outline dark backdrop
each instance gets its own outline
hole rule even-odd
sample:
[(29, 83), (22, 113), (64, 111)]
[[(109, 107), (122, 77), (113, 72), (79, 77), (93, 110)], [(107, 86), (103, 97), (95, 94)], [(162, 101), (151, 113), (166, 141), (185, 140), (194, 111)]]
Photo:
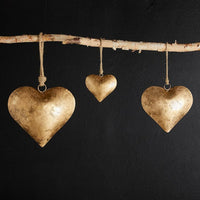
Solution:
[[(10, 116), (7, 109), (7, 100), (10, 93), (19, 86), (36, 86), (39, 69), (38, 43), (28, 43), (24, 44), (0, 44), (0, 58), (1, 71), (0, 75), (1, 93), (0, 160), (0, 191), (1, 199), (33, 199), (62, 200), (66, 199), (75, 200), (141, 200), (145, 199), (154, 200), (200, 200), (200, 79), (200, 52), (182, 53), (169, 53), (169, 74), (172, 85), (184, 85), (190, 89), (194, 98), (194, 104), (189, 112), (175, 127), (168, 135), (142, 110), (140, 99), (142, 92), (148, 87), (154, 85), (163, 86), (165, 74), (165, 53), (143, 51), (140, 55), (136, 52), (108, 49), (104, 49), (104, 71), (108, 74), (113, 74), (117, 77), (118, 85), (115, 91), (100, 104), (86, 88), (84, 82), (87, 75), (99, 72), (99, 49), (75, 45), (63, 45), (59, 43), (45, 43), (44, 69), (48, 79), (47, 83), (48, 87), (61, 86), (68, 88), (74, 95), (76, 99), (76, 108), (74, 114), (64, 127), (60, 130), (44, 148), (40, 148), (29, 136)], [(1, 27), (1, 35), (39, 34), (39, 32), (77, 35), (98, 38), (117, 39), (137, 41), (168, 42), (188, 43), (200, 41), (200, 1), (196, 0), (185, 1), (181, 0), (164, 1), (152, 0), (122, 1), (118, 0), (106, 1), (84, 1), (78, 0), (66, 1), (17, 1), (3, 0), (0, 7)]]

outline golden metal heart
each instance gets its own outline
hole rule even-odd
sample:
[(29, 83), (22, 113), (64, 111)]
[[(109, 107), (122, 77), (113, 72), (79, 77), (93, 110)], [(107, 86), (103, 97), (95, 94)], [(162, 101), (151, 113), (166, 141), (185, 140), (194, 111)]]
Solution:
[(173, 127), (185, 116), (190, 109), (193, 103), (193, 98), (192, 94), (189, 89), (183, 86), (176, 86), (166, 91), (163, 87), (153, 86), (148, 88), (143, 92), (141, 99), (141, 103), (144, 110), (166, 133), (170, 132)]
[(75, 99), (70, 91), (62, 87), (55, 87), (48, 90), (44, 92), (39, 92), (35, 89), (31, 87), (20, 87), (13, 91), (9, 97), (8, 102), (8, 109), (10, 114), (13, 118), (41, 147), (44, 147), (46, 144), (55, 134), (70, 118), (74, 111), (75, 107)]
[(117, 81), (115, 77), (112, 75), (102, 75), (104, 76), (96, 75), (92, 74), (92, 75), (87, 76), (85, 82), (86, 86), (90, 92), (94, 95), (99, 102), (101, 102), (112, 92), (113, 92), (117, 85)]

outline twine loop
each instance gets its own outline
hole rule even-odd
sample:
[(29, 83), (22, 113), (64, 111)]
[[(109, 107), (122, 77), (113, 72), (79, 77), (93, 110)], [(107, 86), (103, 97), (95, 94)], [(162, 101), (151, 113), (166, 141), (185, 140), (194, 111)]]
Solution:
[(165, 80), (164, 89), (168, 91), (169, 90), (171, 89), (171, 85), (169, 81), (168, 68), (168, 43), (166, 43), (166, 75)]
[(103, 76), (103, 64), (102, 60), (103, 56), (103, 49), (102, 42), (102, 38), (100, 38), (100, 48), (99, 46), (100, 50), (100, 63), (99, 76)]
[[(43, 92), (46, 91), (47, 87), (45, 84), (45, 83), (47, 79), (45, 75), (44, 74), (43, 58), (44, 54), (44, 42), (42, 37), (43, 35), (42, 31), (39, 35), (39, 46), (40, 62), (40, 74), (38, 78), (38, 80), (39, 84), (37, 88), (39, 92)], [(44, 87), (44, 90), (41, 90), (40, 87)]]

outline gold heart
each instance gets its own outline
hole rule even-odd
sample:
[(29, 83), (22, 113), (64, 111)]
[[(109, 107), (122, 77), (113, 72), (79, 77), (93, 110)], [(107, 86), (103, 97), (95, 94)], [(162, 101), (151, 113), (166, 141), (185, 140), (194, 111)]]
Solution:
[(8, 109), (10, 114), (13, 118), (41, 147), (44, 147), (46, 144), (55, 134), (70, 118), (74, 111), (75, 107), (75, 99), (71, 92), (63, 87), (55, 87), (48, 90), (44, 92), (40, 92), (35, 89), (31, 87), (24, 87), (20, 87), (13, 91), (9, 97), (8, 102)]
[(190, 109), (193, 103), (193, 98), (192, 94), (189, 89), (183, 86), (176, 86), (172, 88), (169, 90), (165, 90), (164, 88), (156, 86), (154, 86), (147, 88), (143, 93), (141, 99), (142, 106), (145, 112), (167, 133), (171, 131), (171, 130), (187, 113)]
[(112, 75), (102, 75), (104, 76), (96, 75), (92, 74), (92, 75), (87, 76), (85, 82), (86, 86), (90, 92), (94, 95), (99, 102), (101, 102), (112, 92), (113, 92), (117, 85), (117, 81), (115, 77)]

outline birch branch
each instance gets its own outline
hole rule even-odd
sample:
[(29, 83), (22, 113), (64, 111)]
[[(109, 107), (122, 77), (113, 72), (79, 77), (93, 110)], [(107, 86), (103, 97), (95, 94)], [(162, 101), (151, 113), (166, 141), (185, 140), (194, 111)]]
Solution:
[[(175, 43), (177, 42), (170, 44), (169, 42), (166, 46), (166, 43), (146, 42), (138, 42), (119, 40), (112, 40), (102, 39), (102, 46), (105, 48), (111, 48), (114, 50), (119, 49), (126, 50), (130, 50), (134, 51), (138, 50), (141, 52), (142, 50), (153, 51), (164, 52), (162, 51), (177, 52), (186, 52), (199, 51), (200, 49), (200, 42), (195, 43), (181, 44)], [(62, 44), (72, 44), (83, 45), (89, 47), (99, 47), (100, 45), (100, 39), (91, 38), (68, 35), (58, 34), (43, 34), (42, 38), (44, 42), (62, 42)], [(39, 36), (37, 35), (23, 35), (19, 36), (0, 36), (0, 43), (5, 43), (7, 44), (16, 43), (39, 42)]]

